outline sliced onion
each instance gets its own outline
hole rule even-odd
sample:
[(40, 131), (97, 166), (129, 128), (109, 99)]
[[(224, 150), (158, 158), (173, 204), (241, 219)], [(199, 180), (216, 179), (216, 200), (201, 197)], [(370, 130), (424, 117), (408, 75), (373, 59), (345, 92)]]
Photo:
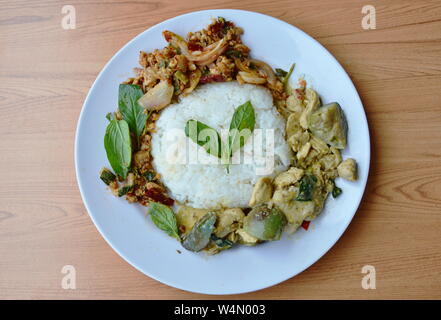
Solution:
[(173, 86), (166, 81), (162, 80), (139, 99), (138, 102), (139, 104), (148, 110), (160, 110), (170, 104), (173, 94), (174, 90)]
[(186, 95), (190, 93), (195, 89), (198, 84), (202, 74), (202, 72), (198, 69), (196, 70), (190, 74), (190, 86), (183, 91), (183, 95)]
[(273, 70), (269, 65), (262, 61), (258, 60), (251, 59), (250, 62), (262, 71), (267, 77), (268, 83), (271, 85), (275, 85), (277, 80), (276, 76)]
[(227, 44), (225, 39), (223, 38), (217, 42), (213, 49), (207, 51), (203, 51), (201, 54), (197, 55), (189, 54), (190, 55), (185, 57), (189, 60), (192, 61), (201, 66), (204, 66), (209, 64), (213, 62), (224, 52), (227, 47), (226, 43)]
[(260, 77), (253, 73), (241, 71), (239, 72), (238, 73), (238, 77), (240, 77), (244, 82), (254, 84), (264, 84), (267, 80), (264, 78)]
[(249, 67), (244, 64), (239, 58), (234, 58), (235, 63), (237, 67), (240, 71), (247, 72), (251, 73), (252, 71)]
[(213, 62), (224, 52), (227, 47), (227, 42), (224, 38), (213, 44), (208, 47), (211, 49), (204, 51), (198, 55), (190, 53), (187, 42), (181, 37), (169, 31), (164, 31), (163, 34), (166, 40), (167, 41), (180, 49), (182, 54), (189, 60), (199, 65), (204, 66), (209, 64)]

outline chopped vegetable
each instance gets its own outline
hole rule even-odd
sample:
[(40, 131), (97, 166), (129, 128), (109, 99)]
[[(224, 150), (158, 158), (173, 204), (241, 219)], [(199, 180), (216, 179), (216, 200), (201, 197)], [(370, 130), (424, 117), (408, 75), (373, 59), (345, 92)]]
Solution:
[(284, 77), (283, 81), (282, 81), (284, 89), (286, 93), (290, 94), (290, 90), (291, 91), (289, 87), (289, 80), (293, 72), (295, 65), (295, 63), (293, 63), (290, 68), (288, 72)]
[(174, 77), (177, 81), (178, 80), (184, 84), (187, 84), (189, 80), (188, 77), (181, 71), (179, 70), (174, 73)]
[(107, 185), (108, 185), (116, 180), (116, 176), (108, 169), (106, 168), (102, 168), (100, 174), (100, 179)]
[(285, 216), (281, 211), (274, 207), (271, 209), (265, 204), (254, 207), (244, 219), (244, 230), (249, 234), (261, 240), (266, 241), (279, 240), (281, 236), (283, 228), (286, 224), (286, 220)]
[(248, 72), (252, 72), (253, 70), (244, 64), (241, 59), (234, 57), (234, 61), (236, 66), (239, 70), (239, 71)]
[(304, 220), (301, 225), (301, 226), (303, 229), (308, 230), (310, 223), (310, 221), (308, 221)]
[(229, 248), (233, 246), (234, 244), (233, 242), (227, 239), (220, 238), (213, 234), (212, 234), (210, 238), (216, 245), (217, 246), (221, 248)]
[(282, 81), (284, 78), (288, 73), (288, 72), (282, 69), (278, 68), (275, 69), (276, 76), (280, 78)]
[(334, 188), (333, 186), (332, 194), (333, 198), (336, 198), (341, 195), (343, 191), (342, 190), (342, 189), (336, 186), (334, 182)]
[(311, 114), (308, 120), (308, 126), (312, 133), (312, 134), (321, 139), (328, 144), (339, 149), (343, 149), (346, 147), (347, 139), (346, 137), (347, 133), (347, 123), (343, 111), (338, 103), (334, 102), (323, 106), (319, 108)]
[(202, 217), (194, 226), (182, 243), (183, 247), (188, 250), (197, 252), (205, 248), (208, 244), (210, 240), (211, 235), (213, 231), (217, 216), (215, 212), (211, 211)]
[(184, 56), (190, 61), (194, 62), (199, 65), (204, 66), (209, 64), (216, 60), (225, 50), (227, 47), (227, 42), (225, 38), (223, 38), (217, 42), (212, 45), (208, 51), (204, 51), (198, 55), (194, 54), (189, 51), (187, 42), (181, 37), (169, 31), (164, 31), (163, 34), (166, 40), (167, 41), (174, 46), (179, 48)]
[(190, 93), (195, 89), (199, 82), (201, 78), (201, 72), (198, 68), (196, 71), (191, 73), (189, 79), (190, 83), (189, 87), (184, 90), (183, 93), (184, 95), (188, 95)]
[(252, 84), (263, 84), (267, 82), (267, 79), (263, 78), (259, 76), (255, 73), (240, 71), (239, 71), (237, 76), (237, 80), (240, 82), (241, 81)]
[(154, 172), (150, 171), (146, 171), (145, 173), (144, 171), (143, 177), (148, 181), (153, 181), (156, 175)]
[(315, 185), (316, 185), (317, 179), (314, 175), (305, 175), (300, 181), (300, 185), (298, 194), (296, 198), (294, 199), (297, 201), (311, 201), (312, 199), (313, 194)]
[(200, 79), (200, 83), (203, 84), (215, 82), (224, 82), (226, 81), (222, 74), (208, 74), (207, 75), (203, 75)]
[(236, 50), (229, 50), (225, 52), (226, 56), (231, 57), (240, 58), (242, 57), (242, 53), (240, 51)]
[(133, 173), (129, 173), (127, 177), (127, 181), (125, 185), (121, 186), (118, 190), (118, 196), (120, 197), (126, 194), (131, 191), (134, 187), (134, 183), (135, 177)]
[(160, 81), (156, 86), (151, 89), (147, 91), (148, 92), (137, 101), (143, 107), (148, 110), (160, 110), (170, 104), (174, 91), (174, 87), (167, 81)]
[(157, 202), (168, 206), (172, 206), (174, 204), (174, 200), (163, 193), (160, 189), (156, 188), (149, 188), (145, 193), (146, 196), (150, 198), (155, 202)]
[(251, 59), (250, 62), (252, 64), (255, 66), (264, 73), (267, 78), (268, 83), (272, 86), (275, 85), (277, 78), (276, 80), (276, 76), (273, 70), (268, 64), (264, 62), (259, 60)]

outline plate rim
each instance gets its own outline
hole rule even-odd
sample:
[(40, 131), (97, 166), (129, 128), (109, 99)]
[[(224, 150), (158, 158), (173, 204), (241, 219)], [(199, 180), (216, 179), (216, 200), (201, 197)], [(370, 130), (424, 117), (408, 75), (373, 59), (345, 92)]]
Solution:
[[(76, 128), (75, 136), (74, 149), (75, 174), (82, 201), (88, 214), (97, 230), (107, 243), (117, 254), (138, 271), (147, 276), (168, 286), (176, 288), (184, 291), (209, 295), (225, 295), (242, 294), (265, 289), (279, 284), (292, 278), (308, 269), (329, 252), (332, 247), (338, 242), (346, 231), (359, 209), (360, 205), (365, 193), (370, 171), (371, 153), (371, 138), (365, 109), (357, 89), (351, 78), (343, 67), (335, 57), (318, 41), (299, 28), (275, 17), (258, 12), (246, 10), (234, 9), (211, 9), (205, 10), (192, 11), (169, 18), (151, 26), (138, 34), (122, 46), (109, 60), (100, 71), (92, 84), (82, 105)], [(339, 68), (347, 79), (355, 92), (356, 97), (362, 108), (362, 120), (366, 125), (366, 130), (365, 134), (368, 140), (366, 169), (367, 173), (362, 184), (363, 190), (356, 202), (356, 208), (342, 230), (343, 230), (329, 246), (315, 259), (302, 270), (293, 272), (286, 278), (268, 285), (232, 292), (215, 292), (211, 290), (202, 291), (189, 289), (182, 286), (171, 281), (150, 273), (144, 270), (136, 263), (126, 256), (116, 248), (108, 238), (95, 219), (86, 200), (79, 172), (79, 133), (81, 129), (85, 112), (85, 107), (89, 102), (93, 89), (113, 61), (122, 53), (124, 49), (139, 38), (144, 34), (155, 28), (159, 28), (163, 25), (180, 18), (197, 14), (214, 14), (221, 12), (226, 12), (248, 14), (262, 16), (276, 23), (299, 32), (320, 47), (326, 54)]]

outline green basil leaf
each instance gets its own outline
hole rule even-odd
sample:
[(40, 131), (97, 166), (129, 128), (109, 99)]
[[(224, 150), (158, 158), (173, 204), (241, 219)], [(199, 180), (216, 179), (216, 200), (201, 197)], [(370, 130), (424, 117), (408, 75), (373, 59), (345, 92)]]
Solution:
[(124, 84), (120, 84), (119, 89), (119, 96), (118, 100), (119, 110), (123, 118), (128, 124), (131, 132), (137, 137), (141, 135), (145, 126), (148, 115), (144, 113), (144, 108), (137, 102), (144, 94), (140, 86), (136, 85)]
[(125, 179), (129, 170), (131, 163), (132, 150), (131, 145), (131, 140), (130, 136), (129, 127), (125, 120), (120, 120), (113, 119), (109, 123), (106, 129), (104, 140), (104, 144), (108, 159), (111, 166), (115, 173), (124, 179)]
[(297, 201), (311, 201), (313, 196), (314, 189), (317, 181), (317, 178), (313, 175), (304, 175), (300, 182), (299, 191), (297, 197), (294, 199)]
[(159, 228), (167, 233), (168, 235), (173, 237), (180, 241), (177, 224), (176, 217), (172, 209), (167, 206), (160, 203), (152, 202), (149, 205), (149, 213), (154, 224)]
[(229, 133), (229, 155), (232, 156), (235, 151), (239, 149), (245, 145), (246, 141), (254, 130), (255, 122), (255, 112), (253, 107), (250, 101), (248, 101), (241, 105), (236, 109), (234, 113), (230, 124)]
[(106, 114), (106, 119), (109, 121), (113, 120), (115, 117), (113, 113), (110, 112)]
[(217, 157), (221, 157), (221, 139), (219, 134), (216, 130), (201, 122), (196, 120), (191, 119), (187, 121), (185, 128), (185, 132), (186, 136), (190, 138), (194, 142), (201, 146), (210, 154)]

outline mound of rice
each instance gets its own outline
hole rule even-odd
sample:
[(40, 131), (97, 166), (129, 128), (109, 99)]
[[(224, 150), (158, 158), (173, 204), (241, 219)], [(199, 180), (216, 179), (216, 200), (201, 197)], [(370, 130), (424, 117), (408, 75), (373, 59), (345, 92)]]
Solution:
[[(286, 170), (290, 162), (290, 150), (284, 138), (285, 122), (273, 105), (272, 94), (264, 87), (247, 84), (241, 85), (235, 82), (202, 85), (188, 96), (182, 98), (179, 103), (173, 104), (165, 108), (156, 124), (156, 130), (152, 138), (152, 148), (153, 164), (156, 170), (161, 176), (162, 181), (169, 190), (170, 196), (182, 204), (197, 208), (246, 207), (251, 196), (253, 186), (260, 176), (258, 168), (264, 168), (262, 161), (253, 156), (248, 163), (232, 164), (227, 172), (225, 165), (219, 164), (219, 159), (209, 154), (202, 148), (185, 136), (184, 130), (187, 120), (193, 119), (204, 123), (215, 129), (220, 133), (227, 131), (235, 109), (240, 105), (250, 100), (254, 108), (256, 117), (255, 129), (274, 129), (274, 153), (273, 170), (264, 174), (273, 176), (282, 171)], [(248, 139), (244, 147), (233, 155), (236, 160), (241, 154), (252, 154), (257, 139)], [(262, 148), (264, 156), (267, 150), (264, 131)], [(197, 161), (193, 160), (197, 155)]]

